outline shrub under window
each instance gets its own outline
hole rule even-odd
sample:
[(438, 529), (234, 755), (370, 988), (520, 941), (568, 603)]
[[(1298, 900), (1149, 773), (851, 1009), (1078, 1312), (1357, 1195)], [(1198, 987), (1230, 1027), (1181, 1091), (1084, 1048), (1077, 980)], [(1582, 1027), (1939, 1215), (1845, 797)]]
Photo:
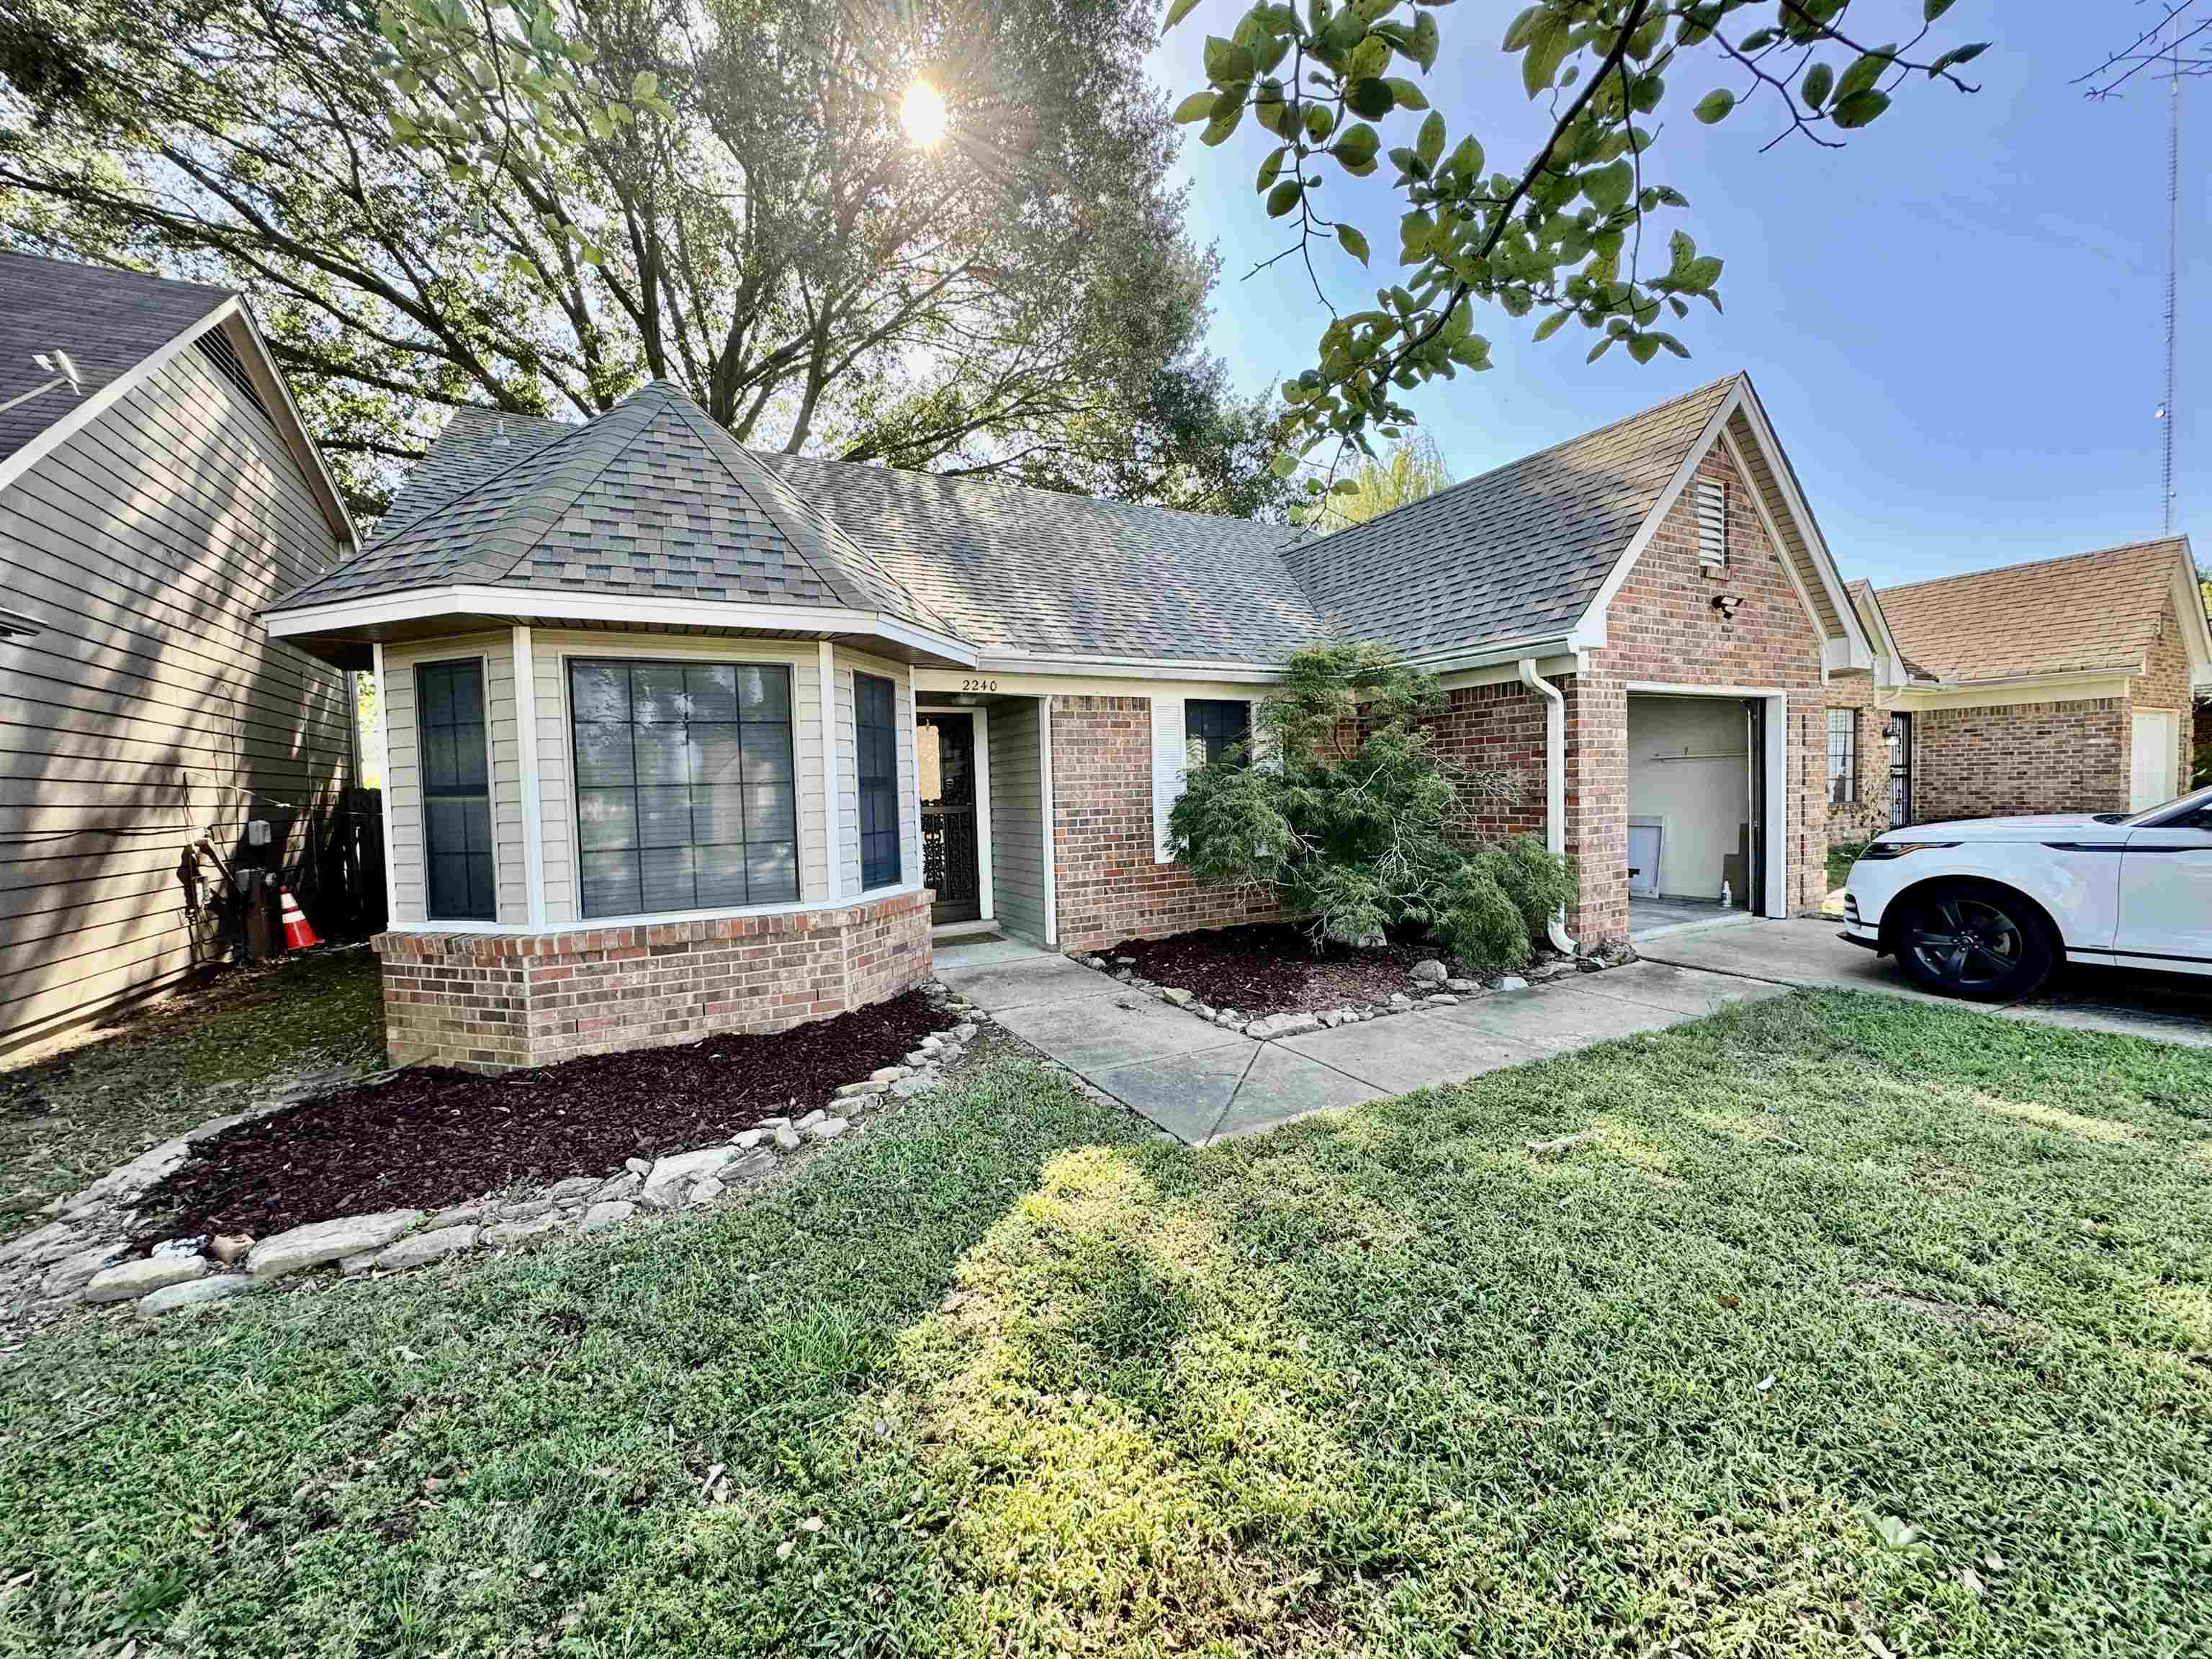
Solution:
[(569, 663), (582, 914), (587, 917), (651, 914), (791, 902), (798, 897), (798, 861), (790, 670), (775, 665), (574, 659)]

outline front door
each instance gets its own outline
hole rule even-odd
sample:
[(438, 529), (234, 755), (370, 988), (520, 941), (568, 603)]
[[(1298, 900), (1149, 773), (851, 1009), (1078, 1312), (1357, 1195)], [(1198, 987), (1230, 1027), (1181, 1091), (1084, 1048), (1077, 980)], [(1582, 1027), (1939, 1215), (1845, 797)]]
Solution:
[(1897, 711), (1887, 717), (1887, 739), (1889, 758), (1890, 829), (1902, 828), (1913, 822), (1913, 738), (1911, 714)]
[(924, 881), (936, 894), (931, 919), (935, 926), (977, 920), (981, 915), (975, 757), (975, 718), (967, 713), (925, 711), (917, 714), (917, 759), (921, 810)]

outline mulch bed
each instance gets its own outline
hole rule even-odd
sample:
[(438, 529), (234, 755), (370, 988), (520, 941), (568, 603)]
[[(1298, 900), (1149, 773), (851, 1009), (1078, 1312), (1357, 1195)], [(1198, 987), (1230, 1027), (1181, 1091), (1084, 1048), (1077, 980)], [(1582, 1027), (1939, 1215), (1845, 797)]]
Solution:
[(303, 1223), (398, 1208), (438, 1209), (519, 1184), (544, 1185), (571, 1176), (607, 1176), (632, 1157), (653, 1157), (725, 1141), (766, 1116), (813, 1109), (878, 1067), (896, 1064), (925, 1036), (952, 1022), (918, 989), (869, 1007), (773, 1035), (726, 1034), (688, 1045), (582, 1057), (548, 1066), (488, 1077), (445, 1067), (417, 1067), (236, 1126), (203, 1143), (194, 1158), (145, 1195), (141, 1243), (204, 1233), (246, 1233), (262, 1238)]
[(1160, 940), (1129, 940), (1097, 953), (1108, 958), (1134, 957), (1134, 974), (1163, 987), (1186, 988), (1200, 1000), (1252, 1017), (1289, 1012), (1318, 1012), (1351, 1004), (1386, 1002), (1392, 993), (1409, 991), (1408, 971), (1419, 961), (1443, 956), (1434, 945), (1397, 943), (1367, 951), (1332, 945), (1317, 948), (1304, 930), (1289, 924), (1268, 923), (1184, 933)]

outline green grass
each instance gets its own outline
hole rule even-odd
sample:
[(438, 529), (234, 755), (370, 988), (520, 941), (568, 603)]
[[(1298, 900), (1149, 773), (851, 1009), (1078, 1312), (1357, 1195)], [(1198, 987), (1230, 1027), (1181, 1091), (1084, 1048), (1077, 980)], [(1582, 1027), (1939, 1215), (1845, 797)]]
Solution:
[[(0, 1652), (43, 1654), (131, 1633), (175, 1654), (923, 1654), (2181, 1655), (2212, 1638), (2212, 1055), (1838, 992), (1779, 1001), (1196, 1154), (1164, 1144), (1031, 1065), (1001, 1062), (823, 1158), (757, 1205), (374, 1286), (336, 1283), (181, 1324), (85, 1318), (33, 1340), (0, 1381)], [(1607, 1139), (1539, 1163), (1521, 1143), (1595, 1126)]]
[(1832, 890), (1845, 885), (1851, 868), (1867, 843), (1863, 842), (1831, 842), (1826, 852), (1827, 888)]
[(249, 1101), (256, 1087), (298, 1073), (346, 1065), (374, 1066), (384, 1055), (377, 959), (365, 949), (317, 952), (256, 969), (228, 971), (205, 988), (166, 1000), (130, 1015), (116, 1033), (26, 1065), (0, 1060), (0, 1238), (22, 1230), (47, 1200), (75, 1192), (155, 1145)]

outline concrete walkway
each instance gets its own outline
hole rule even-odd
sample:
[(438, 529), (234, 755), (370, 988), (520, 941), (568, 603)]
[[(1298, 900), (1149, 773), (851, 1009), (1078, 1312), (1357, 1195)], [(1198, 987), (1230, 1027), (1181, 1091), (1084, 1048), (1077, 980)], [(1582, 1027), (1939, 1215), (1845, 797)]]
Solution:
[(1194, 1146), (1273, 1127), (1315, 1111), (1338, 1109), (1704, 1017), (1727, 1005), (1784, 994), (1783, 986), (1650, 963), (1311, 1033), (1264, 1043), (1225, 1030), (1066, 958), (1025, 945), (1007, 943), (939, 949), (938, 975), (1007, 1030), (1185, 1142)]
[(1997, 1006), (1932, 996), (1915, 988), (1895, 962), (1840, 939), (1834, 920), (1799, 919), (1711, 931), (1669, 934), (1633, 941), (1645, 962), (1778, 986), (1840, 988), (1867, 990), (2053, 1025), (2136, 1036), (2192, 1046), (2212, 1047), (2212, 980), (2131, 973), (2115, 969), (2062, 967), (2045, 991), (2027, 1002)]

